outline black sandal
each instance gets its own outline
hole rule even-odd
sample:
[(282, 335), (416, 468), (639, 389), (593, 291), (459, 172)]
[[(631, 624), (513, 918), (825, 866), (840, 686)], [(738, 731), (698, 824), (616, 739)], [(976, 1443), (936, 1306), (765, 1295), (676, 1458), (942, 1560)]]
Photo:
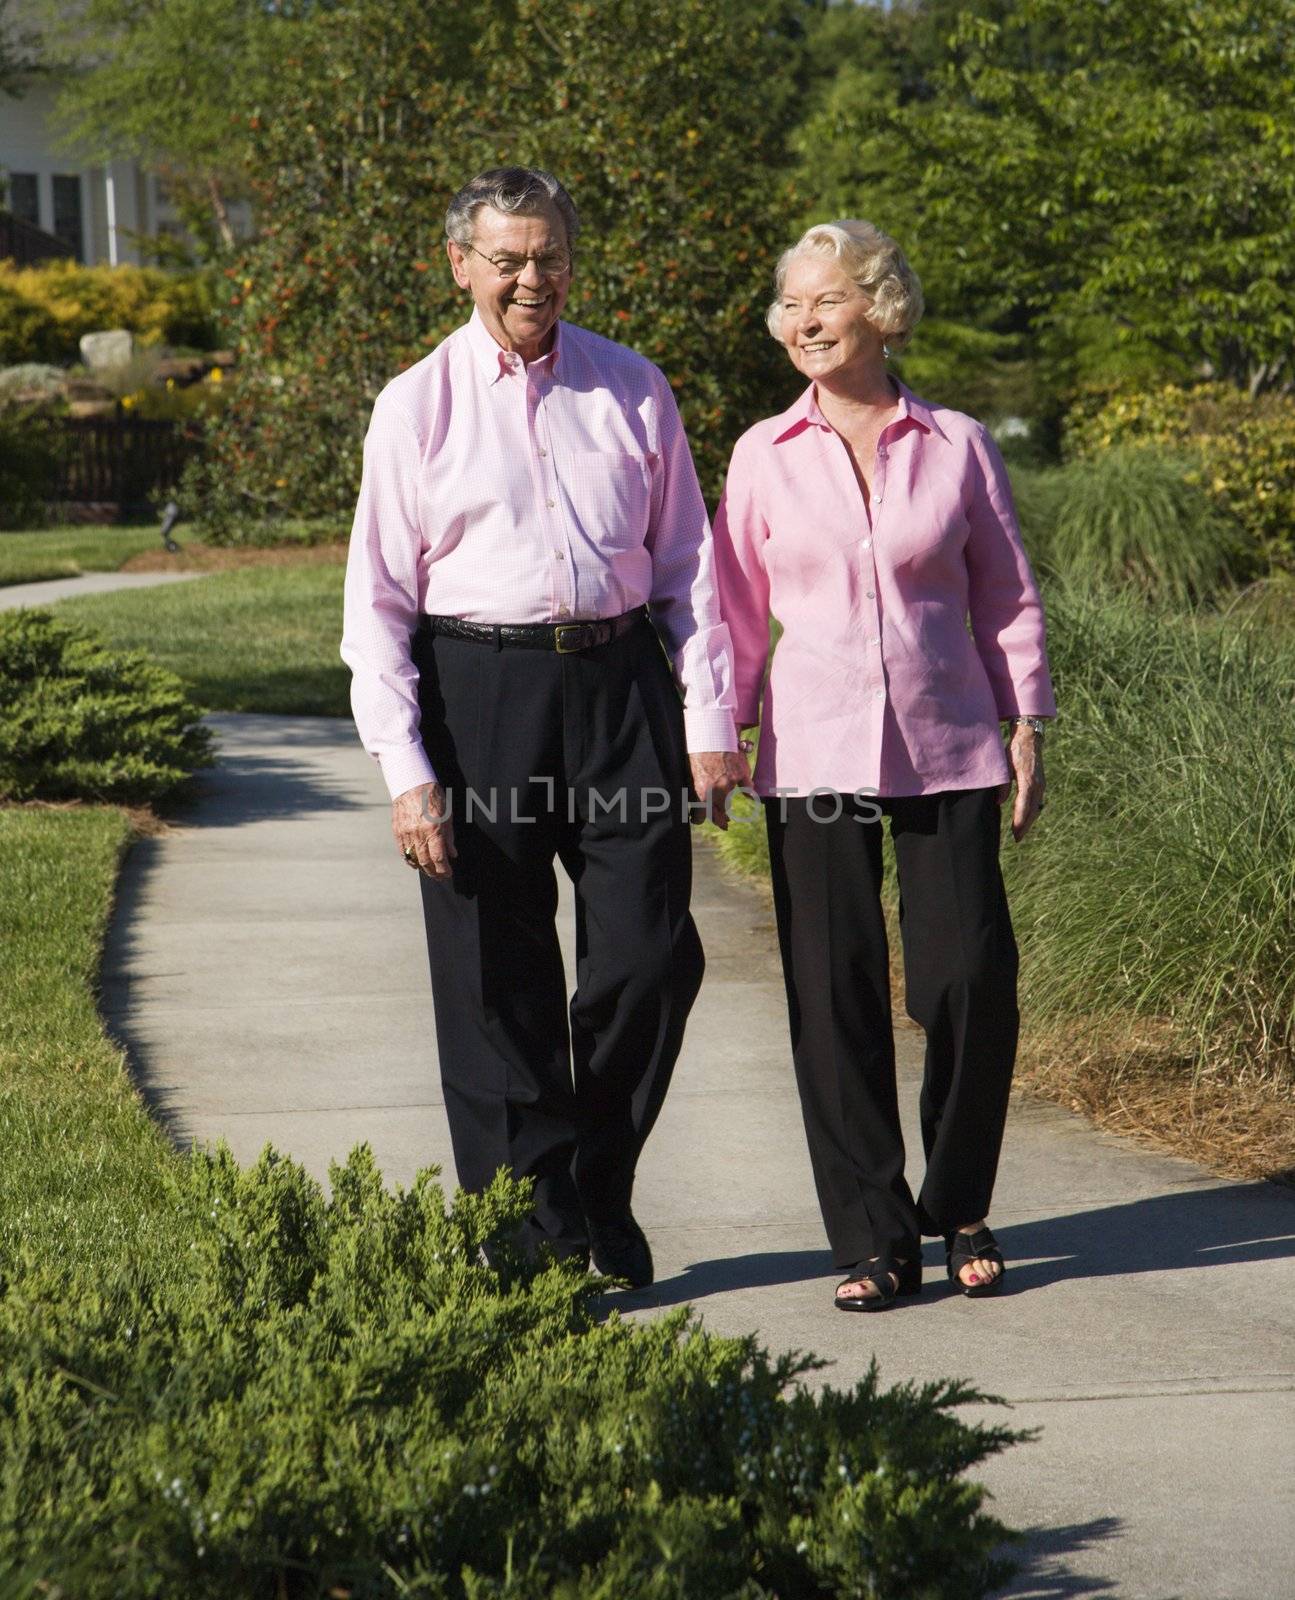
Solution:
[[(988, 1297), (1001, 1291), (1006, 1268), (1003, 1256), (994, 1236), (988, 1227), (983, 1227), (972, 1233), (958, 1232), (944, 1235), (948, 1277), (965, 1296), (972, 1298)], [(960, 1278), (961, 1268), (979, 1259), (998, 1264), (1000, 1271), (985, 1281), (969, 1285)]]
[[(890, 1306), (899, 1295), (914, 1295), (920, 1293), (922, 1285), (922, 1263), (919, 1254), (915, 1259), (900, 1261), (888, 1256), (858, 1263), (836, 1287), (834, 1302), (837, 1309), (850, 1312), (871, 1312)], [(852, 1284), (872, 1284), (876, 1291), (874, 1295), (842, 1297), (839, 1290)]]

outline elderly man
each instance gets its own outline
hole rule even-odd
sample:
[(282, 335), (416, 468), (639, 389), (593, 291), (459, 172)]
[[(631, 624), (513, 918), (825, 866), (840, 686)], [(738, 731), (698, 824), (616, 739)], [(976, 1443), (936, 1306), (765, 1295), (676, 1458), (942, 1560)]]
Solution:
[[(723, 801), (749, 775), (736, 738), (729, 635), (718, 614), (709, 525), (674, 400), (661, 371), (636, 353), (559, 319), (570, 289), (577, 212), (561, 183), (541, 169), (503, 168), (482, 173), (456, 194), (445, 219), (449, 265), (475, 305), (470, 321), (383, 389), (373, 410), (347, 568), (342, 656), (351, 668), (354, 720), (391, 793), (393, 834), (402, 858), (419, 871), (446, 1107), (460, 1184), (479, 1192), (500, 1168), (534, 1181), (526, 1248), (586, 1261), (637, 1286), (652, 1282), (651, 1250), (630, 1209), (636, 1161), (660, 1108), (703, 971), (703, 955), (690, 912), (689, 789), (723, 824)], [(576, 988), (569, 1005), (556, 930), (555, 857), (573, 880), (576, 915)]]

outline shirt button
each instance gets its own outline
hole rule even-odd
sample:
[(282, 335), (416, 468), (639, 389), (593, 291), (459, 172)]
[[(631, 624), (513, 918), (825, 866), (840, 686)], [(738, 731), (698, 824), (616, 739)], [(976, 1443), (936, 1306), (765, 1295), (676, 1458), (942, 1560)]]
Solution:
[(869, 643), (873, 645), (879, 645), (881, 641), (879, 635), (873, 635), (869, 637)]
[(551, 509), (555, 507), (555, 501), (551, 498), (546, 501), (547, 506)]
[(870, 599), (875, 599), (875, 591), (869, 589), (866, 593), (866, 597)]
[(547, 457), (547, 450), (541, 446), (538, 450), (539, 457)]
[(874, 698), (880, 700), (884, 699), (885, 695), (884, 689), (879, 688), (874, 691)]
[(564, 553), (560, 550), (554, 550), (554, 558), (559, 561), (564, 560)]
[(862, 543), (862, 548), (866, 550), (871, 548), (872, 542), (870, 538), (865, 538)]

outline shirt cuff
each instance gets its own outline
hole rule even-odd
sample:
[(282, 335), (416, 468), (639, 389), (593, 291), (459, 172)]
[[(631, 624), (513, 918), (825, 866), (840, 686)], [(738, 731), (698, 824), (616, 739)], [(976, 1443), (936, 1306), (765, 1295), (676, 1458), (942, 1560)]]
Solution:
[(687, 751), (691, 754), (719, 751), (737, 752), (738, 746), (736, 727), (732, 712), (718, 707), (689, 708), (685, 706), (683, 713)]
[(398, 749), (385, 751), (378, 756), (380, 769), (392, 800), (411, 788), (438, 781), (423, 746), (419, 743)]

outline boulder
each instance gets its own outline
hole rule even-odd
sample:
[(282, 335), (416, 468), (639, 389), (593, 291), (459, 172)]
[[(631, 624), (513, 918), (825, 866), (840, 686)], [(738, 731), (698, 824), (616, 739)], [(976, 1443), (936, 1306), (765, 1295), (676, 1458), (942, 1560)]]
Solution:
[(86, 333), (80, 340), (80, 351), (84, 364), (93, 370), (123, 366), (131, 360), (134, 349), (133, 335), (125, 328)]

